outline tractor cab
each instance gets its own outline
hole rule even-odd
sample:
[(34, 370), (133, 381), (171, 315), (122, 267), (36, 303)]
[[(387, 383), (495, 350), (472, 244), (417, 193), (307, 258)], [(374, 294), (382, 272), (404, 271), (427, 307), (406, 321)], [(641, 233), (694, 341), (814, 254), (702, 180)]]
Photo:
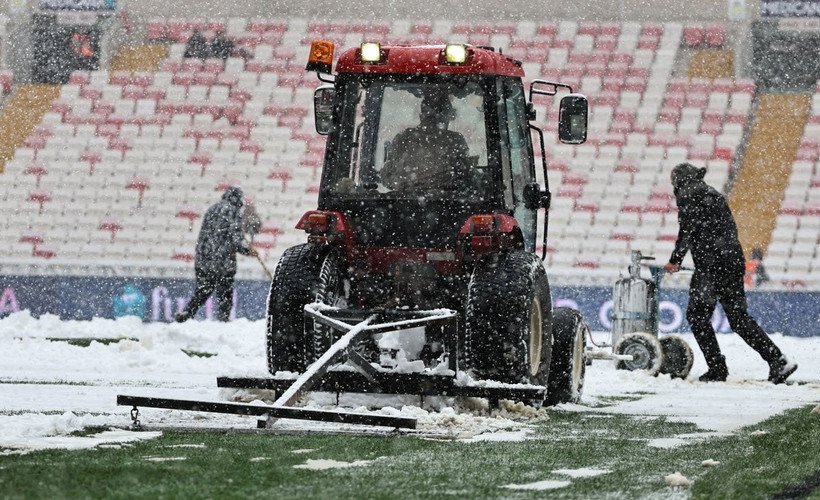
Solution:
[[(538, 230), (536, 212), (549, 204), (548, 188), (538, 187), (529, 120), (534, 117), (533, 107), (527, 102), (520, 63), (489, 49), (458, 45), (424, 47), (364, 45), (340, 55), (334, 85), (321, 86), (316, 92), (315, 105), (317, 131), (328, 135), (326, 155), (317, 209), (341, 213), (349, 221), (355, 245), (362, 248), (405, 248), (434, 249), (444, 255), (459, 253), (460, 232), (473, 214), (496, 214), (511, 217), (516, 226), (509, 236), (527, 251), (534, 252)], [(586, 107), (576, 107), (575, 116), (561, 129), (577, 138), (585, 135)], [(536, 80), (529, 92), (555, 94), (558, 85)]]

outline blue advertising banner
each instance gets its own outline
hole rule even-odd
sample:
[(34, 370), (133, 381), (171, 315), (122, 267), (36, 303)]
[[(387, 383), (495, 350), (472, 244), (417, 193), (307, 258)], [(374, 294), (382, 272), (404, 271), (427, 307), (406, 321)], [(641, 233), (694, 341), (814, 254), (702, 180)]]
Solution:
[(762, 17), (778, 17), (785, 18), (808, 17), (820, 17), (820, 0), (761, 0), (760, 7), (760, 13)]
[[(16, 276), (1, 276), (0, 281), (0, 318), (27, 309), (34, 315), (53, 314), (67, 320), (88, 320), (95, 317), (111, 318), (127, 315), (137, 316), (148, 322), (172, 322), (175, 314), (181, 310), (191, 297), (194, 287), (193, 280)], [(747, 293), (750, 312), (767, 332), (796, 336), (820, 336), (820, 292), (755, 291)], [(603, 287), (552, 287), (553, 305), (575, 308), (581, 311), (593, 331), (607, 331), (611, 329), (612, 289)], [(236, 281), (233, 318), (242, 317), (255, 320), (264, 318), (269, 281)], [(686, 290), (665, 290), (661, 290), (659, 330), (664, 333), (690, 331), (684, 316), (689, 296)], [(719, 306), (713, 317), (713, 324), (718, 332), (728, 332), (732, 330)], [(198, 312), (197, 319), (215, 319), (216, 305), (213, 298)]]
[(89, 11), (111, 11), (116, 10), (116, 0), (39, 0), (38, 6), (42, 10), (66, 10)]

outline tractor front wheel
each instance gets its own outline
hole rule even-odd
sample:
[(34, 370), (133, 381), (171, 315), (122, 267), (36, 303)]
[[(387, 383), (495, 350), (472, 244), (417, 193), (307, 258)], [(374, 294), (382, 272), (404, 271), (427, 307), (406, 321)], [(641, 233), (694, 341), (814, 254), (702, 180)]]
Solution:
[(494, 262), (479, 264), (474, 271), (468, 292), (466, 312), (466, 337), (471, 352), (470, 365), (476, 377), (507, 383), (531, 383), (546, 386), (549, 375), (552, 349), (552, 311), (550, 291), (546, 273), (542, 263), (536, 255), (522, 251), (513, 251)]
[(280, 260), (273, 278), (267, 304), (267, 362), (269, 373), (274, 374), (278, 371), (303, 372), (308, 365), (317, 359), (332, 343), (332, 333), (328, 327), (317, 325), (310, 331), (305, 331), (304, 305), (317, 301), (333, 306), (343, 307), (346, 303), (343, 260), (336, 250), (330, 247), (310, 244), (303, 244), (286, 249)]

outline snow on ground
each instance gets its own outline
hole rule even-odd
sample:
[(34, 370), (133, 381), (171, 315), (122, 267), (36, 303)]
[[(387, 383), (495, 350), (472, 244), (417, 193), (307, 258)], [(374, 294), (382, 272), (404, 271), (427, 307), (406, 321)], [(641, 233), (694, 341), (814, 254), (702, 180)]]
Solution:
[[(53, 315), (34, 318), (24, 311), (0, 320), (0, 448), (15, 453), (52, 447), (77, 448), (150, 438), (156, 434), (112, 430), (82, 437), (69, 435), (87, 427), (127, 426), (131, 423), (130, 408), (115, 405), (117, 394), (223, 401), (227, 394), (215, 386), (216, 376), (265, 377), (264, 321), (239, 320), (228, 324), (194, 321), (183, 324), (145, 324), (135, 318), (97, 319), (88, 322), (62, 321)], [(759, 422), (788, 408), (820, 403), (820, 368), (814, 360), (820, 359), (820, 338), (799, 338), (774, 335), (773, 339), (800, 367), (790, 380), (802, 383), (776, 386), (764, 381), (767, 375), (767, 365), (735, 335), (720, 335), (731, 375), (726, 383), (700, 383), (694, 380), (706, 368), (691, 336), (682, 336), (696, 351), (695, 365), (687, 381), (617, 370), (611, 361), (596, 360), (588, 369), (582, 404), (561, 406), (570, 411), (629, 414), (649, 418), (662, 415), (676, 421), (691, 422), (713, 433), (728, 433)], [(511, 403), (489, 412), (484, 401), (468, 400), (455, 410), (451, 399), (427, 398), (422, 409), (418, 398), (390, 396), (378, 401), (391, 406), (377, 412), (416, 418), (422, 436), (478, 440), (519, 440), (527, 437), (528, 423), (548, 417), (548, 411), (536, 412)], [(145, 425), (255, 428), (255, 417), (248, 417), (144, 408), (139, 417)], [(286, 430), (362, 431), (362, 427), (279, 419), (274, 428)], [(377, 403), (363, 396), (343, 395), (340, 402), (347, 410), (366, 411)], [(705, 436), (700, 433), (649, 444), (656, 446), (676, 446)], [(53, 339), (101, 339), (84, 347)], [(308, 404), (320, 408), (331, 404), (333, 397), (316, 397)], [(557, 487), (553, 485), (514, 485), (510, 487)], [(598, 333), (595, 341), (606, 340), (607, 334)]]

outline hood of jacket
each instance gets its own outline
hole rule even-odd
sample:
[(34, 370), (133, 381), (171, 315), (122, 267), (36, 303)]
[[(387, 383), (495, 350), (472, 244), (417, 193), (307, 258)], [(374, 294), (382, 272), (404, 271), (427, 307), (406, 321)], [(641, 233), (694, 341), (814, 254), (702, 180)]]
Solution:
[(238, 186), (229, 186), (223, 194), (222, 199), (235, 206), (241, 208), (244, 204), (244, 194), (242, 188)]
[(671, 178), (674, 191), (676, 197), (684, 193), (693, 187), (702, 184), (706, 172), (706, 168), (698, 168), (689, 163), (680, 163), (673, 168)]

